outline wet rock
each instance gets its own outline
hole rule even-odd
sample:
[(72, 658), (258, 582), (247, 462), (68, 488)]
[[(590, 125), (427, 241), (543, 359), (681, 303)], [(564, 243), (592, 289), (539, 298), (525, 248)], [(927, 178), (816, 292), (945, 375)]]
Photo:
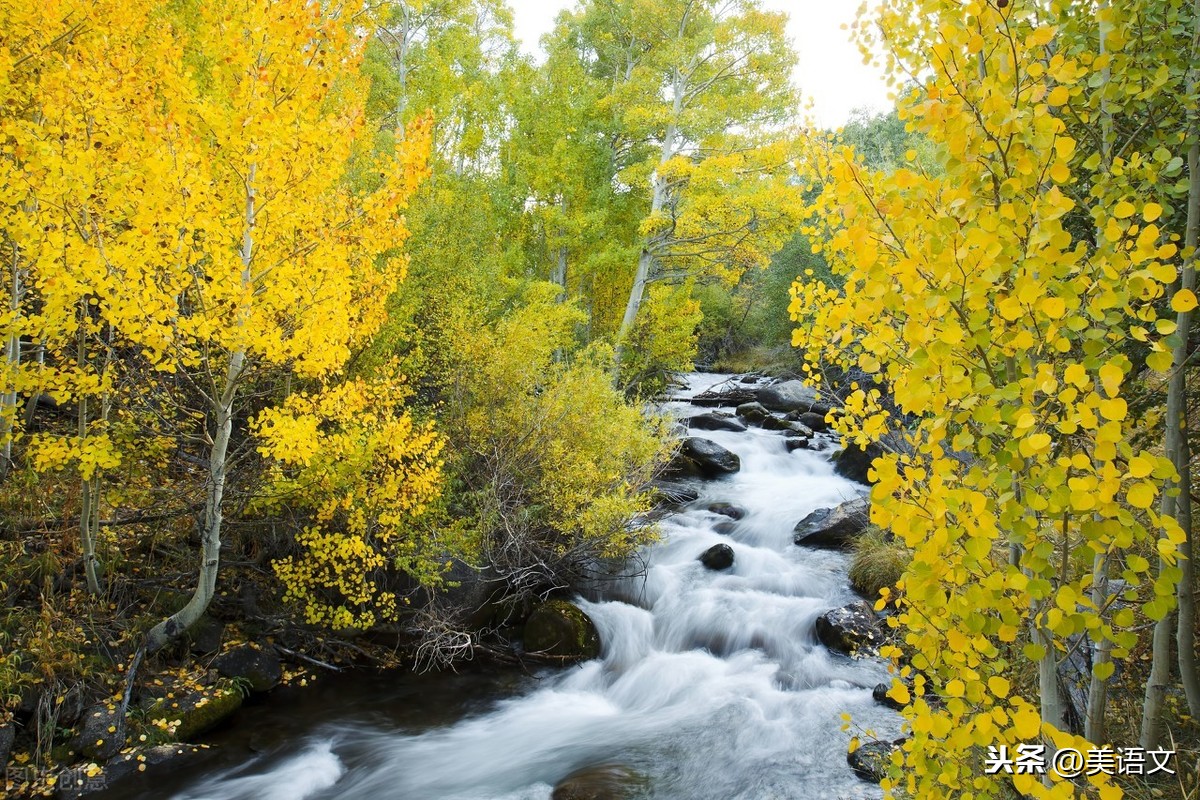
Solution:
[(219, 651), (222, 643), (224, 628), (223, 624), (205, 613), (197, 621), (187, 632), (190, 650), (194, 655), (206, 655)]
[(11, 721), (0, 726), (0, 771), (1, 773), (9, 760), (15, 737), (15, 724)]
[(816, 390), (809, 387), (799, 380), (789, 380), (758, 389), (755, 399), (769, 410), (786, 412), (799, 411), (809, 411), (825, 415), (832, 407)]
[(740, 506), (728, 503), (714, 503), (707, 506), (707, 510), (713, 513), (729, 517), (735, 520), (741, 520), (747, 513), (746, 509)]
[(55, 797), (61, 800), (75, 800), (105, 791), (115, 783), (141, 771), (159, 766), (183, 754), (199, 752), (198, 748), (186, 745), (162, 745), (143, 749), (137, 749), (115, 756), (106, 763), (101, 771), (91, 777), (78, 768), (65, 770), (60, 776)]
[(712, 546), (702, 553), (698, 560), (707, 568), (711, 570), (723, 570), (732, 566), (734, 561), (734, 551), (729, 545), (722, 543)]
[(732, 415), (713, 412), (688, 418), (687, 424), (690, 429), (742, 432), (747, 431), (747, 426), (736, 417)]
[(274, 648), (258, 646), (254, 644), (246, 644), (227, 651), (216, 658), (213, 662), (213, 667), (224, 677), (244, 683), (252, 692), (266, 692), (278, 686), (282, 678), (282, 667), (279, 657)]
[(815, 432), (822, 432), (830, 429), (830, 425), (825, 419), (825, 415), (813, 412), (804, 412), (797, 415), (796, 421)]
[(744, 375), (739, 381), (739, 383), (744, 384), (756, 384), (759, 380), (758, 376), (752, 375)]
[(643, 775), (627, 767), (619, 765), (601, 765), (579, 770), (559, 781), (552, 793), (551, 800), (630, 800), (642, 794), (647, 782)]
[(735, 531), (737, 526), (735, 521), (731, 520), (727, 520), (717, 523), (713, 526), (713, 530), (717, 533), (724, 535), (730, 535)]
[(865, 449), (851, 442), (838, 454), (834, 458), (835, 472), (841, 476), (859, 483), (868, 484), (875, 483), (867, 477), (873, 460), (885, 453), (879, 444), (868, 445)]
[(756, 401), (740, 405), (735, 409), (738, 416), (750, 423), (760, 423), (762, 420), (771, 416), (770, 412), (759, 402)]
[(81, 730), (73, 742), (73, 749), (84, 758), (91, 761), (103, 761), (118, 753), (125, 744), (125, 724), (124, 715), (115, 704), (97, 704), (84, 711)]
[(230, 683), (224, 683), (202, 692), (191, 692), (176, 698), (166, 697), (159, 700), (147, 710), (147, 719), (165, 719), (170, 723), (179, 722), (174, 727), (174, 737), (180, 741), (188, 741), (220, 724), (240, 708), (244, 700), (242, 692)]
[(833, 508), (819, 509), (808, 515), (795, 526), (794, 533), (795, 544), (809, 547), (846, 550), (853, 546), (854, 541), (869, 525), (870, 502), (865, 496), (841, 504)]
[(889, 696), (888, 693), (891, 689), (891, 683), (879, 683), (874, 688), (872, 694), (874, 700), (878, 703), (886, 707), (896, 710), (902, 710), (905, 706)]
[(699, 476), (710, 479), (737, 472), (740, 468), (740, 457), (708, 439), (692, 437), (684, 440), (677, 458), (685, 461)]
[(851, 768), (858, 777), (865, 781), (877, 784), (886, 776), (891, 763), (892, 754), (900, 749), (905, 739), (898, 739), (893, 742), (883, 741), (870, 742), (862, 745), (853, 752), (847, 754), (847, 761)]
[(858, 601), (849, 605), (826, 612), (816, 619), (815, 629), (818, 640), (831, 650), (849, 655), (874, 653), (883, 642), (885, 637), (878, 618), (866, 601)]
[(550, 600), (540, 605), (531, 613), (524, 626), (524, 642), (527, 650), (541, 654), (580, 660), (585, 660), (598, 657), (600, 652), (600, 640), (593, 622), (580, 608), (571, 603), (561, 600)]
[(785, 447), (789, 453), (799, 449), (807, 449), (811, 440), (801, 436), (790, 436), (785, 439)]
[(650, 486), (668, 503), (680, 505), (695, 501), (699, 498), (699, 493), (696, 489), (682, 484), (665, 481), (653, 481)]

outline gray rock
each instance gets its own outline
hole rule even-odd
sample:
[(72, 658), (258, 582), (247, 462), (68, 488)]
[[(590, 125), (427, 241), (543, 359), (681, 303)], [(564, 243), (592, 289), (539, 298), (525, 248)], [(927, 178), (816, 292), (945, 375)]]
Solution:
[(740, 457), (710, 440), (691, 436), (683, 442), (679, 452), (680, 456), (689, 462), (701, 477), (710, 479), (737, 472), (740, 468)]
[(850, 443), (838, 454), (834, 458), (835, 472), (845, 478), (864, 484), (870, 484), (875, 483), (868, 478), (868, 472), (874, 459), (885, 453), (880, 445), (872, 443), (864, 449), (855, 444)]
[(891, 763), (892, 753), (899, 749), (904, 741), (902, 737), (893, 742), (883, 741), (876, 741), (863, 744), (852, 753), (848, 753), (847, 761), (854, 773), (861, 779), (868, 782), (877, 784), (886, 776)]
[(713, 412), (699, 415), (688, 418), (687, 424), (690, 429), (742, 432), (747, 431), (747, 426), (734, 416), (720, 413)]
[(785, 439), (785, 447), (789, 453), (799, 449), (807, 449), (810, 444), (810, 439), (799, 436), (790, 436)]
[(117, 754), (125, 744), (125, 719), (119, 708), (114, 704), (97, 704), (89, 708), (84, 712), (81, 729), (72, 746), (83, 758), (93, 761), (103, 761)]
[(825, 415), (832, 407), (816, 390), (809, 387), (799, 380), (790, 380), (757, 389), (756, 400), (769, 410), (786, 412), (799, 411), (809, 411)]
[(868, 498), (862, 497), (841, 504), (833, 508), (820, 509), (811, 513), (798, 523), (794, 530), (794, 542), (798, 545), (826, 549), (849, 549), (857, 538), (869, 525), (870, 502)]
[(213, 662), (213, 667), (224, 677), (243, 682), (254, 692), (267, 692), (279, 685), (282, 678), (282, 664), (274, 648), (262, 647), (252, 644), (246, 644), (227, 651), (216, 658)]
[(735, 520), (740, 520), (745, 517), (747, 512), (745, 508), (729, 503), (713, 503), (708, 506), (707, 510), (713, 513), (729, 517)]
[(825, 612), (816, 619), (815, 629), (818, 640), (831, 650), (853, 656), (859, 654), (875, 654), (885, 638), (877, 616), (865, 601), (858, 601), (846, 606)]
[(734, 561), (734, 551), (729, 545), (722, 543), (712, 546), (702, 553), (699, 559), (705, 567), (711, 570), (723, 570), (732, 566)]
[(764, 419), (771, 416), (770, 412), (759, 402), (755, 401), (739, 405), (736, 409), (737, 415), (748, 422), (753, 423), (759, 423)]
[(9, 760), (15, 737), (15, 725), (11, 720), (9, 722), (0, 726), (0, 771), (1, 773)]
[(818, 432), (829, 430), (830, 426), (825, 420), (825, 415), (809, 411), (800, 413), (795, 420), (813, 431)]
[(733, 520), (725, 520), (714, 524), (713, 529), (715, 532), (723, 535), (730, 535), (737, 529), (737, 523)]
[(653, 489), (658, 492), (666, 502), (680, 505), (697, 500), (699, 496), (698, 490), (682, 484), (665, 481), (655, 481), (650, 484)]
[(551, 600), (541, 604), (531, 613), (524, 626), (524, 642), (526, 650), (544, 655), (576, 660), (585, 660), (598, 657), (600, 653), (600, 640), (593, 621), (577, 606), (564, 600)]

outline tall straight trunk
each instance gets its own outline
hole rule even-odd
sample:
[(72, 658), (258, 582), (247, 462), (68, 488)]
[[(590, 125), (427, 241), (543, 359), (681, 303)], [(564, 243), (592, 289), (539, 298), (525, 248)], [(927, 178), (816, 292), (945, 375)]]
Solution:
[[(95, 544), (98, 527), (99, 485), (98, 477), (94, 473), (90, 476), (81, 478), (80, 540), (87, 588), (92, 595), (102, 594), (97, 574)], [(77, 365), (81, 372), (87, 367), (89, 362), (86, 344), (87, 302), (85, 298), (80, 302), (79, 315), (79, 327), (77, 335)], [(77, 433), (81, 446), (86, 442), (89, 424), (88, 396), (81, 391), (77, 404)]]
[[(21, 361), (20, 337), (14, 324), (5, 343), (5, 351), (6, 367), (10, 375), (9, 382), (0, 398), (0, 469), (0, 479), (6, 475), (11, 467), (15, 417), (17, 413), (18, 394), (16, 381)], [(9, 308), (15, 322), (19, 315), (23, 289), (19, 252), (13, 243)]]
[[(1188, 346), (1194, 311), (1178, 313), (1176, 331), (1181, 343), (1173, 351), (1173, 371), (1168, 390), (1168, 406), (1165, 448), (1167, 456), (1172, 459), (1179, 474), (1179, 494), (1176, 501), (1177, 521), (1186, 535), (1181, 547), (1182, 575), (1177, 590), (1178, 620), (1177, 634), (1179, 670), (1191, 717), (1200, 717), (1200, 678), (1197, 674), (1195, 654), (1195, 609), (1194, 590), (1195, 578), (1191, 516), (1190, 447), (1188, 429), (1185, 369), (1189, 358)], [(1193, 100), (1187, 112), (1191, 143), (1187, 158), (1189, 185), (1184, 251), (1190, 253), (1182, 268), (1181, 287), (1194, 291), (1196, 283), (1196, 250), (1200, 240), (1200, 114)], [(1200, 89), (1200, 0), (1193, 0), (1193, 38), (1186, 96), (1194, 99)], [(1178, 415), (1171, 415), (1172, 398)]]
[[(650, 281), (660, 234), (654, 234), (644, 243), (640, 253), (632, 287), (618, 334), (615, 355), (617, 380), (619, 378), (626, 340), (635, 322), (643, 300), (646, 286)], [(675, 69), (672, 82), (672, 122), (667, 126), (661, 146), (659, 164), (660, 168), (677, 155), (680, 146), (678, 141), (680, 134), (676, 123), (682, 111), (683, 95), (686, 87), (681, 73)], [(666, 206), (669, 195), (669, 188), (666, 180), (657, 170), (652, 177), (652, 190), (650, 216), (655, 218)]]
[[(206, 610), (214, 595), (220, 560), (220, 538), (223, 519), (223, 499), (227, 477), (229, 444), (232, 437), (234, 404), (246, 364), (246, 350), (239, 349), (228, 354), (224, 380), (219, 393), (214, 392), (209, 406), (216, 420), (208, 458), (209, 469), (201, 547), (201, 560), (196, 588), (186, 606), (158, 624), (147, 634), (146, 651), (152, 653), (160, 649), (194, 624)], [(243, 239), (240, 251), (243, 287), (251, 285), (251, 267), (254, 244), (253, 234), (256, 212), (255, 167), (252, 163), (247, 173), (246, 186)]]
[[(1164, 444), (1165, 454), (1175, 466), (1178, 481), (1166, 484), (1162, 501), (1162, 515), (1172, 517), (1180, 526), (1186, 537), (1180, 548), (1182, 575), (1176, 589), (1177, 614), (1175, 621), (1169, 613), (1156, 623), (1153, 636), (1151, 672), (1146, 684), (1140, 744), (1146, 748), (1159, 746), (1162, 730), (1162, 711), (1170, 675), (1170, 638), (1174, 621), (1178, 647), (1178, 665), (1189, 709), (1193, 716), (1200, 713), (1200, 683), (1196, 674), (1194, 630), (1195, 623), (1193, 550), (1190, 499), (1190, 449), (1187, 432), (1186, 372), (1192, 311), (1178, 312), (1176, 323), (1177, 344), (1173, 350), (1172, 371), (1168, 386)], [(1191, 105), (1188, 110), (1187, 127), (1192, 142), (1187, 157), (1189, 187), (1184, 247), (1186, 259), (1182, 264), (1180, 290), (1195, 290), (1195, 251), (1200, 231), (1200, 148), (1195, 137), (1200, 133), (1200, 111)], [(1193, 35), (1186, 95), (1193, 98), (1200, 85), (1200, 0), (1193, 0)], [(1168, 565), (1160, 559), (1160, 571)]]
[[(557, 250), (557, 260), (551, 278), (552, 282), (556, 283), (561, 288), (558, 296), (559, 302), (565, 302), (568, 295), (567, 284), (568, 251), (565, 241), (565, 230), (559, 230), (563, 240)], [(567, 202), (565, 196), (560, 196), (560, 209), (565, 221), (567, 210)]]
[[(1102, 636), (1095, 642), (1092, 660), (1092, 673), (1089, 686), (1084, 724), (1084, 737), (1095, 744), (1103, 744), (1106, 736), (1106, 719), (1108, 678), (1101, 679), (1097, 674), (1097, 670), (1105, 664), (1111, 663), (1112, 641)], [(1097, 609), (1103, 609), (1108, 600), (1110, 559), (1108, 554), (1096, 554), (1094, 558), (1091, 600)]]

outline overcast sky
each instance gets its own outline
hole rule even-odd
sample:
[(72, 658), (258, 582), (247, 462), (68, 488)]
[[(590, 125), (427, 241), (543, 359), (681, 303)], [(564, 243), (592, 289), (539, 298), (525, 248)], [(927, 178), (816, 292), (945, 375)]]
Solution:
[[(815, 119), (823, 127), (840, 127), (854, 107), (864, 106), (877, 110), (885, 110), (891, 107), (886, 88), (877, 70), (863, 65), (857, 49), (849, 40), (849, 31), (841, 29), (841, 25), (852, 20), (858, 3), (853, 0), (763, 0), (766, 8), (787, 12), (789, 16), (787, 32), (800, 57), (794, 80), (806, 98), (812, 100)], [(516, 33), (525, 52), (536, 55), (539, 51), (538, 39), (553, 28), (554, 19), (559, 11), (575, 5), (575, 0), (513, 0)]]

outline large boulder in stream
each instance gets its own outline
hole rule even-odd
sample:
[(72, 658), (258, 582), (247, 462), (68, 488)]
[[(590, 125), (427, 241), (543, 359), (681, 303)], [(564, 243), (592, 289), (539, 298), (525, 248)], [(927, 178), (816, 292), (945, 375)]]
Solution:
[(734, 550), (727, 544), (721, 543), (712, 546), (703, 552), (698, 559), (706, 568), (716, 571), (727, 569), (733, 565), (734, 559)]
[(550, 600), (539, 605), (529, 616), (524, 627), (524, 642), (526, 650), (537, 654), (556, 657), (568, 660), (586, 660), (598, 657), (600, 653), (600, 639), (593, 622), (583, 610), (569, 602), (561, 600)]
[(831, 405), (815, 390), (798, 380), (790, 380), (757, 389), (755, 399), (768, 410), (786, 412), (813, 412), (824, 415), (830, 411)]
[(743, 432), (747, 430), (747, 426), (735, 416), (717, 412), (710, 412), (688, 418), (686, 422), (689, 429)]
[(874, 484), (869, 478), (869, 470), (874, 459), (884, 454), (884, 450), (879, 444), (873, 443), (864, 448), (850, 442), (838, 453), (834, 457), (834, 471), (839, 475), (855, 482), (866, 484)]
[(879, 619), (870, 606), (864, 601), (857, 602), (825, 612), (816, 619), (815, 628), (818, 640), (831, 650), (852, 656), (858, 654), (874, 654), (885, 638)]
[(280, 659), (274, 648), (266, 648), (253, 644), (246, 644), (234, 648), (218, 656), (213, 662), (213, 666), (222, 676), (241, 683), (253, 692), (267, 692), (279, 685), (282, 678), (282, 667)]
[(870, 502), (868, 498), (862, 497), (841, 504), (832, 508), (818, 509), (807, 516), (796, 525), (794, 531), (794, 544), (823, 549), (847, 550), (852, 547), (856, 539), (869, 525)]
[(559, 781), (552, 793), (551, 800), (630, 800), (641, 795), (647, 784), (646, 778), (633, 769), (620, 765), (601, 765), (578, 770)]
[(740, 457), (710, 440), (697, 437), (691, 437), (683, 441), (677, 459), (683, 459), (701, 477), (711, 479), (734, 473), (740, 470)]

